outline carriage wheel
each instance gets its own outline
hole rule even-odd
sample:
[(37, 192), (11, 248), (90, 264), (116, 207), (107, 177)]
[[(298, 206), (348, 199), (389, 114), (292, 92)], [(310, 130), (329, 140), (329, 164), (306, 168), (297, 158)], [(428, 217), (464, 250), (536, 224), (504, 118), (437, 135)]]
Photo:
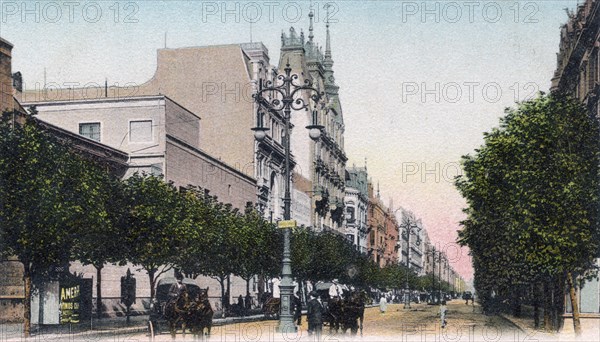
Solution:
[(148, 321), (148, 329), (150, 340), (151, 341), (153, 341), (156, 334), (154, 323), (152, 321)]

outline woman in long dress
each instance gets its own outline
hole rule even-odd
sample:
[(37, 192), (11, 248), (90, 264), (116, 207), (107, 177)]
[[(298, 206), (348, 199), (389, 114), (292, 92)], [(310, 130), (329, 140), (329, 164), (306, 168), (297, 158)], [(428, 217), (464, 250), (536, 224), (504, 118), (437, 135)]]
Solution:
[(381, 296), (379, 304), (380, 312), (382, 314), (384, 314), (386, 312), (387, 308), (387, 300), (385, 296)]

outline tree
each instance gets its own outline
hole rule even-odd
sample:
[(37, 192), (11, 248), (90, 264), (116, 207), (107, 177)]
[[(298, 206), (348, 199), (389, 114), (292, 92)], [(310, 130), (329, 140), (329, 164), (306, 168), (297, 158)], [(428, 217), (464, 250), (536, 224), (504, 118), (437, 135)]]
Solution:
[(238, 261), (236, 269), (234, 273), (246, 281), (246, 290), (248, 296), (249, 294), (249, 279), (255, 275), (273, 275), (278, 273), (281, 258), (278, 259), (280, 248), (277, 242), (276, 229), (274, 225), (267, 222), (251, 203), (248, 203), (246, 207), (243, 215), (238, 222), (239, 224), (235, 230), (233, 239), (236, 241)]
[(28, 115), (24, 124), (13, 126), (5, 115), (0, 123), (0, 239), (3, 247), (1, 251), (3, 257), (16, 256), (24, 265), (24, 336), (29, 337), (30, 331), (32, 280), (41, 279), (50, 274), (55, 266), (64, 266), (68, 264), (74, 243), (73, 237), (79, 232), (82, 224), (93, 219), (93, 213), (86, 212), (86, 204), (95, 199), (97, 194), (90, 190), (96, 188), (96, 179), (85, 175), (93, 172), (93, 165), (85, 161), (78, 155), (71, 153), (66, 142), (61, 142), (41, 128), (35, 118)]
[[(516, 109), (507, 109), (499, 128), (484, 136), (486, 144), (472, 156), (463, 157), (465, 175), (457, 179), (456, 185), (467, 200), (467, 217), (459, 234), (460, 243), (468, 245), (473, 255), (477, 290), (485, 300), (492, 299), (491, 293), (508, 292), (511, 287), (525, 288), (528, 283), (539, 282), (559, 284), (545, 287), (552, 292), (545, 297), (561, 297), (560, 284), (567, 283), (574, 314), (574, 327), (577, 334), (581, 332), (576, 297), (574, 279), (591, 268), (598, 252), (599, 218), (598, 202), (600, 149), (600, 132), (597, 121), (575, 100), (559, 95), (541, 95), (539, 98), (519, 104)], [(552, 310), (557, 311), (555, 303)]]
[(100, 319), (102, 312), (102, 270), (107, 262), (124, 264), (126, 260), (125, 246), (123, 242), (127, 228), (124, 222), (126, 218), (124, 208), (123, 188), (121, 182), (103, 170), (93, 167), (87, 167), (82, 179), (88, 179), (87, 191), (93, 195), (81, 198), (80, 202), (86, 215), (80, 222), (80, 229), (73, 244), (73, 259), (78, 260), (85, 265), (92, 265), (96, 270), (96, 290), (97, 314)]
[(156, 281), (160, 275), (170, 270), (177, 261), (177, 257), (185, 243), (189, 239), (192, 225), (192, 219), (187, 213), (183, 198), (172, 183), (163, 181), (161, 177), (136, 173), (124, 182), (124, 192), (125, 196), (124, 205), (127, 211), (126, 224), (128, 228), (124, 241), (127, 247), (126, 253), (128, 261), (145, 269), (148, 274), (151, 290), (151, 299), (154, 298)]
[(216, 197), (212, 197), (206, 196), (206, 200), (211, 209), (208, 224), (215, 233), (211, 242), (207, 247), (209, 257), (204, 274), (210, 276), (219, 281), (223, 306), (223, 314), (225, 314), (226, 308), (226, 299), (225, 282), (231, 274), (235, 272), (237, 258), (235, 245), (237, 241), (233, 240), (234, 235), (232, 231), (234, 230), (239, 221), (238, 210), (232, 208), (231, 204), (224, 204), (218, 201)]
[(188, 186), (182, 191), (183, 195), (182, 199), (184, 204), (186, 215), (191, 221), (190, 231), (187, 239), (183, 241), (180, 251), (175, 257), (174, 263), (186, 276), (194, 279), (207, 271), (211, 258), (209, 246), (219, 240), (220, 231), (210, 224), (213, 213), (211, 204), (202, 188), (194, 186)]

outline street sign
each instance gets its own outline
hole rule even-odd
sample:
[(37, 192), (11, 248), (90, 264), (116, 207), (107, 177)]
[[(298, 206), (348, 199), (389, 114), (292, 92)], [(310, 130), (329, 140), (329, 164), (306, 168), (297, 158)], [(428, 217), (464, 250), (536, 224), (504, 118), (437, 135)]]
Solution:
[(278, 228), (294, 228), (298, 225), (297, 224), (296, 220), (283, 220), (278, 222)]

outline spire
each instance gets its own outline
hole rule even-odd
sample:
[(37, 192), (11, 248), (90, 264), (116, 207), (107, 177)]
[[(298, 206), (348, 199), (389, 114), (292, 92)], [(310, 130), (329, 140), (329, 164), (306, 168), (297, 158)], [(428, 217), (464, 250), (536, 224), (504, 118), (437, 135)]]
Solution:
[(380, 199), (380, 193), (379, 180), (377, 183), (377, 198)]
[(314, 36), (313, 31), (313, 20), (314, 14), (312, 6), (312, 0), (311, 2), (309, 16), (310, 23), (309, 28), (309, 42), (312, 43), (313, 41)]
[(325, 8), (327, 12), (326, 17), (326, 47), (325, 58), (327, 61), (331, 61), (331, 64), (333, 64), (332, 60), (331, 51), (330, 33), (329, 28), (329, 9), (331, 5), (332, 4), (328, 3), (323, 7)]

